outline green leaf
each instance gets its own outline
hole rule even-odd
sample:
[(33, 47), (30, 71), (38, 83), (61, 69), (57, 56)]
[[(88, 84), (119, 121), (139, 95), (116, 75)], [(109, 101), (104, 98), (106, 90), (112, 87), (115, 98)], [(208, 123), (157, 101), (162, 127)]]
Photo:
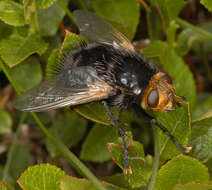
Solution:
[[(56, 2), (50, 7), (46, 9), (39, 9), (38, 12), (38, 21), (42, 35), (45, 36), (51, 36), (55, 35), (58, 29), (58, 27), (60, 23), (65, 15), (65, 10)], [(63, 2), (67, 4), (68, 1), (66, 0), (67, 1), (62, 0), (65, 1)], [(42, 1), (45, 2), (49, 2), (46, 0)], [(37, 2), (39, 2), (38, 0)]]
[(76, 49), (83, 45), (84, 43), (84, 42), (79, 36), (75, 34), (70, 32), (71, 33), (67, 33), (64, 40), (61, 48), (59, 52), (59, 50), (53, 50), (51, 54), (48, 59), (47, 69), (46, 70), (46, 74), (47, 78), (49, 78), (53, 76), (57, 73), (58, 69), (60, 69), (61, 65), (63, 62), (65, 58), (71, 51)]
[(58, 49), (56, 49), (52, 51), (48, 59), (46, 67), (46, 78), (50, 78), (56, 74), (57, 72), (58, 74), (58, 69), (56, 69), (60, 66), (59, 62), (60, 52)]
[[(85, 179), (82, 179), (69, 176), (64, 176), (66, 177), (62, 177), (61, 180), (60, 186), (60, 190), (73, 190), (77, 189), (82, 190), (97, 190), (97, 189), (92, 183)], [(104, 183), (108, 190), (127, 190), (122, 188), (121, 188), (111, 184), (105, 183)]]
[(18, 65), (13, 68), (9, 71), (11, 75), (16, 82), (17, 85), (22, 92), (30, 89), (33, 87), (34, 87), (40, 83), (42, 79), (42, 71), (40, 65), (35, 57), (30, 57)]
[[(127, 143), (128, 152), (129, 156), (129, 167), (131, 168), (132, 172), (125, 173), (125, 177), (126, 177), (128, 182), (132, 188), (136, 188), (138, 187), (145, 186), (148, 182), (151, 175), (151, 166), (146, 162), (143, 147), (139, 142), (135, 141), (133, 141), (132, 136), (127, 133), (128, 138)], [(120, 137), (119, 139), (120, 144), (119, 142), (118, 144), (113, 143), (109, 143), (108, 146), (109, 150), (111, 154), (112, 158), (117, 165), (123, 169), (124, 169), (124, 162), (123, 147), (122, 142)]]
[(12, 119), (8, 112), (4, 111), (6, 110), (0, 109), (0, 134), (10, 133), (9, 132), (11, 131), (12, 125)]
[[(109, 0), (94, 0), (93, 3), (93, 7), (96, 13), (97, 13), (104, 18), (109, 21), (123, 33), (131, 40), (132, 40), (135, 34), (136, 30), (139, 20), (139, 12), (140, 14), (139, 6), (139, 2), (136, 0), (115, 0), (117, 1)], [(124, 12), (122, 11), (125, 10)]]
[(8, 184), (2, 181), (0, 181), (0, 190), (14, 190), (14, 188)]
[(115, 141), (118, 137), (117, 131), (115, 127), (111, 126), (106, 126), (98, 124), (97, 124), (92, 128), (83, 144), (80, 156), (81, 158), (82, 159), (95, 162), (103, 162), (108, 160), (111, 159), (110, 153), (109, 152), (107, 148), (107, 143)]
[(53, 190), (60, 190), (59, 186), (61, 177), (64, 176), (66, 176), (65, 172), (55, 166), (48, 164), (41, 164), (31, 167), (29, 167), (21, 176), (18, 181), (17, 181), (22, 188), (22, 189), (27, 190), (48, 190), (46, 189)]
[[(107, 114), (107, 113), (102, 104), (101, 103), (97, 103), (93, 102), (91, 103), (79, 106), (77, 106), (74, 110), (81, 115), (87, 119), (91, 120), (97, 123), (107, 125), (111, 125), (112, 123), (112, 122)], [(114, 108), (113, 111), (113, 115), (115, 110), (116, 112), (116, 116), (118, 113)]]
[(142, 55), (146, 57), (151, 57), (149, 58), (154, 57), (163, 56), (165, 53), (166, 48), (167, 44), (161, 41), (153, 41), (150, 45), (145, 48), (141, 50)]
[(63, 42), (60, 52), (61, 58), (64, 56), (68, 55), (71, 51), (76, 49), (83, 45), (84, 43), (84, 41), (80, 38), (81, 37), (75, 34), (70, 32), (71, 33), (67, 33)]
[[(206, 53), (210, 53), (212, 50), (212, 44), (211, 46), (212, 41), (211, 38), (205, 35), (203, 35), (189, 28), (184, 30), (179, 34), (178, 39), (176, 45), (176, 50), (178, 54), (182, 56), (186, 54), (191, 48), (199, 54)], [(212, 33), (212, 22), (208, 22), (197, 26), (204, 30), (210, 33)]]
[(211, 176), (212, 178), (212, 173), (210, 172), (212, 169), (212, 159), (210, 159), (205, 163), (204, 163), (207, 167), (209, 171), (210, 177), (210, 179), (212, 179)]
[(173, 190), (210, 190), (212, 189), (212, 185), (206, 184), (193, 183), (189, 183), (184, 185), (177, 184), (174, 188)]
[(163, 17), (166, 27), (168, 27), (170, 22), (176, 18), (179, 14), (182, 9), (185, 5), (185, 1), (183, 0), (157, 0), (157, 3), (162, 13)]
[(201, 184), (208, 183), (209, 183), (209, 176), (208, 169), (202, 164), (197, 160), (188, 156), (184, 156), (182, 155), (174, 158), (161, 167), (161, 168), (158, 173), (155, 186), (155, 190), (172, 190), (175, 186), (177, 184), (186, 184), (190, 182), (203, 183)]
[[(158, 14), (158, 10), (157, 8), (152, 6), (151, 9), (151, 14), (149, 14), (149, 20), (148, 22), (149, 26), (148, 33), (149, 31), (149, 36), (151, 40), (163, 40), (164, 38), (163, 25), (161, 23), (161, 19), (159, 15)], [(154, 1), (155, 3), (155, 0)], [(151, 1), (150, 2), (151, 4)]]
[(103, 177), (102, 179), (107, 182), (114, 185), (124, 188), (126, 188), (128, 190), (147, 190), (146, 185), (145, 187), (135, 188), (131, 188), (128, 183), (128, 182), (123, 173), (117, 173), (111, 176)]
[(24, 170), (27, 169), (28, 166), (32, 164), (32, 158), (29, 151), (28, 147), (25, 144), (19, 143), (17, 145), (16, 143), (13, 154), (13, 159), (11, 161), (9, 168), (9, 173), (12, 178), (13, 178), (14, 182), (15, 182)]
[[(97, 123), (105, 125), (112, 125), (113, 123), (107, 113), (102, 103), (98, 102), (94, 102), (87, 104), (78, 106), (74, 109), (75, 111), (87, 119), (91, 120)], [(125, 130), (129, 130), (130, 127), (132, 122), (136, 122), (140, 124), (144, 124), (145, 123), (145, 119), (141, 118), (139, 118), (134, 114), (131, 112), (127, 110), (123, 110), (121, 115), (120, 122), (121, 127), (125, 129)], [(112, 107), (110, 109), (111, 111), (117, 119), (119, 116), (119, 109)]]
[(20, 4), (13, 1), (6, 1), (2, 0), (4, 1), (0, 1), (0, 19), (7, 24), (14, 26), (23, 26), (25, 24), (24, 13), (23, 6)]
[[(155, 113), (156, 117), (157, 117), (157, 121), (168, 129), (171, 134), (176, 138), (178, 142), (185, 146), (188, 144), (188, 138), (190, 134), (191, 127), (190, 126), (190, 118), (187, 106), (183, 106), (180, 108), (178, 108), (174, 111), (167, 112)], [(158, 137), (160, 154), (161, 154), (161, 158), (165, 160), (169, 159), (181, 153), (181, 152), (176, 146), (170, 139), (167, 135), (162, 132), (162, 130), (158, 129), (158, 133), (159, 133)]]
[(191, 29), (186, 29), (184, 30), (178, 35), (176, 50), (178, 54), (178, 55), (182, 56), (188, 53), (188, 52), (192, 46), (196, 41), (201, 41), (206, 40), (204, 39), (206, 38), (201, 35), (195, 32)]
[(41, 32), (40, 31), (38, 23), (37, 16), (36, 0), (25, 0), (23, 1), (24, 7), (24, 15), (26, 23), (29, 25), (29, 29), (31, 33)]
[(212, 158), (212, 151), (211, 153), (212, 145), (212, 136), (211, 132), (212, 128), (212, 117), (208, 117), (210, 118), (206, 118), (192, 122), (192, 129), (191, 133), (190, 144), (192, 147), (192, 155), (202, 161), (205, 162), (211, 158)]
[[(77, 144), (83, 137), (86, 131), (86, 129), (87, 121), (83, 118), (81, 117), (77, 114), (68, 112), (62, 116), (57, 118), (53, 121), (53, 127), (50, 128), (50, 133), (56, 138), (60, 139), (67, 147), (71, 147)], [(59, 154), (54, 145), (50, 142), (48, 138), (47, 139), (47, 147), (51, 154), (55, 155)]]
[(38, 34), (28, 34), (27, 36), (23, 36), (17, 33), (12, 35), (9, 38), (5, 39), (0, 42), (0, 55), (1, 57), (8, 66), (12, 67), (26, 59), (29, 56), (35, 53), (37, 53), (40, 55), (41, 55), (45, 52), (47, 48), (47, 44), (42, 40)]
[(210, 0), (200, 0), (200, 3), (206, 7), (209, 11), (212, 11), (212, 1)]
[(2, 179), (3, 173), (3, 167), (4, 166), (0, 165), (0, 179)]
[[(212, 40), (211, 38), (207, 36), (207, 38), (205, 35), (201, 35), (201, 37), (199, 37), (199, 40), (196, 40), (192, 47), (192, 50), (196, 52), (198, 54), (202, 54), (200, 55), (204, 54), (202, 53), (209, 54), (212, 52)], [(199, 27), (204, 30), (207, 31), (207, 32), (212, 34), (212, 22), (207, 22), (202, 24), (201, 24), (197, 27)]]
[(198, 103), (198, 107), (197, 105), (192, 116), (192, 119), (196, 119), (200, 117), (204, 117), (204, 113), (205, 114), (211, 110), (212, 110), (212, 97), (210, 93), (209, 96), (205, 99), (203, 100), (205, 101), (199, 102)]
[(168, 46), (167, 47), (165, 54), (165, 55), (160, 57), (160, 62), (162, 65), (165, 71), (169, 73), (173, 78), (173, 82), (174, 86), (176, 89), (176, 94), (180, 96), (184, 96), (186, 99), (190, 104), (191, 108), (191, 112), (192, 112), (196, 103), (196, 88), (194, 78), (191, 72), (188, 67), (184, 62), (182, 58), (178, 56), (172, 47)]
[(176, 34), (177, 30), (179, 27), (179, 26), (174, 20), (172, 21), (171, 21), (167, 30), (167, 41), (169, 46), (170, 44), (170, 47), (174, 47), (175, 43)]
[(12, 33), (12, 29), (13, 27), (9, 25), (6, 24), (0, 20), (0, 40), (7, 37)]
[(50, 7), (56, 0), (37, 0), (36, 3), (38, 8), (44, 8), (42, 9)]

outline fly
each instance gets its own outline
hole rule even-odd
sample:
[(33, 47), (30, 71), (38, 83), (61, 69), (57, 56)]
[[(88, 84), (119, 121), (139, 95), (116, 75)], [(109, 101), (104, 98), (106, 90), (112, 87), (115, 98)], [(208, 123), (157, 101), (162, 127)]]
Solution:
[[(133, 104), (139, 106), (142, 110), (165, 111), (169, 111), (174, 109), (174, 104), (178, 103), (176, 98), (184, 98), (175, 95), (175, 91), (170, 78), (164, 73), (159, 70), (156, 66), (144, 61), (140, 54), (136, 52), (129, 40), (118, 31), (110, 24), (100, 17), (93, 13), (85, 11), (78, 10), (73, 13), (82, 36), (93, 42), (78, 48), (70, 53), (64, 60), (59, 70), (54, 77), (45, 81), (35, 88), (21, 95), (16, 102), (15, 107), (20, 110), (38, 112), (68, 106), (73, 106), (94, 101), (102, 101), (107, 112), (122, 137), (124, 149), (125, 169), (130, 169), (128, 163), (128, 154), (125, 140), (124, 139), (124, 133), (121, 128), (118, 121), (110, 111), (109, 106), (114, 106), (122, 110)], [(146, 115), (165, 132), (182, 152), (190, 151), (180, 145), (167, 129), (150, 116)]]

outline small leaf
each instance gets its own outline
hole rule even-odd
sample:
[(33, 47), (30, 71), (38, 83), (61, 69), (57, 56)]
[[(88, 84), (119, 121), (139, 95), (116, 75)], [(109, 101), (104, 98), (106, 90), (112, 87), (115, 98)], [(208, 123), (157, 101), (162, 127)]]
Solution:
[(182, 56), (188, 53), (188, 52), (192, 46), (194, 42), (198, 41), (202, 41), (206, 38), (201, 35), (195, 32), (191, 29), (186, 29), (184, 30), (178, 35), (176, 50), (178, 54), (178, 55)]
[[(75, 111), (87, 119), (91, 120), (98, 123), (106, 125), (111, 125), (112, 123), (108, 115), (102, 104), (98, 103), (96, 103), (92, 102), (92, 103), (79, 106), (75, 108)], [(116, 113), (117, 115), (117, 110)], [(113, 113), (114, 115), (114, 112)]]
[[(112, 125), (113, 123), (107, 113), (103, 105), (99, 102), (94, 102), (87, 104), (78, 106), (74, 109), (75, 111), (87, 119), (91, 120), (97, 123), (105, 125)], [(145, 120), (144, 118), (139, 118), (134, 114), (131, 112), (127, 110), (123, 110), (121, 115), (120, 122), (121, 127), (127, 130), (131, 127), (131, 123), (134, 122), (136, 122), (140, 124), (144, 124)], [(119, 116), (119, 109), (112, 107), (110, 109), (111, 111), (117, 119)]]
[(38, 34), (30, 34), (26, 36), (22, 36), (19, 34), (14, 34), (9, 37), (10, 38), (5, 39), (0, 42), (0, 55), (1, 57), (8, 66), (12, 67), (26, 59), (26, 58), (34, 53), (39, 53), (37, 54), (41, 55), (45, 52), (47, 48), (47, 44), (42, 40)]
[(192, 155), (200, 160), (205, 162), (211, 158), (212, 158), (212, 151), (211, 153), (212, 145), (212, 117), (208, 117), (210, 118), (206, 118), (192, 122), (192, 129), (190, 141), (190, 145), (192, 146)]
[[(76, 145), (83, 137), (85, 133), (86, 129), (87, 121), (83, 118), (78, 115), (78, 114), (69, 112), (67, 113), (61, 117), (55, 118), (55, 119), (53, 123), (53, 127), (50, 128), (50, 133), (56, 138), (60, 139), (66, 146), (70, 148), (72, 146)], [(47, 139), (47, 146), (48, 150), (54, 155), (59, 153), (58, 152), (54, 145), (50, 142), (48, 138)]]
[(198, 120), (200, 116), (204, 116), (203, 115), (211, 110), (212, 110), (212, 97), (210, 93), (209, 96), (205, 99), (204, 97), (204, 101), (200, 102), (198, 100), (198, 106), (196, 106), (196, 107), (193, 114), (192, 115), (192, 119), (197, 119), (198, 117)]
[(151, 57), (149, 58), (154, 57), (163, 56), (165, 53), (166, 48), (167, 44), (161, 41), (153, 41), (150, 45), (143, 49), (142, 49), (141, 53), (146, 57)]
[(8, 184), (2, 181), (0, 181), (0, 190), (14, 190), (14, 188)]
[(0, 19), (6, 23), (13, 26), (23, 26), (25, 23), (24, 14), (24, 10), (22, 5), (13, 1), (6, 1), (2, 0), (4, 1), (0, 1)]
[[(205, 53), (209, 53), (212, 51), (212, 47), (211, 42), (212, 42), (211, 38), (205, 35), (203, 35), (191, 29), (185, 29), (179, 34), (176, 46), (176, 50), (178, 54), (182, 56), (186, 54), (191, 49), (195, 51), (199, 54)], [(197, 26), (200, 28), (210, 33), (212, 33), (212, 22), (208, 22)]]
[(50, 7), (56, 0), (37, 0), (36, 3), (39, 9), (40, 8), (44, 8), (42, 9)]
[(210, 190), (212, 189), (212, 185), (208, 184), (191, 183), (190, 183), (183, 185), (177, 184), (174, 188), (173, 190)]
[(26, 23), (29, 25), (30, 31), (32, 33), (38, 33), (40, 29), (39, 28), (38, 22), (37, 19), (37, 12), (36, 1), (34, 0), (25, 0), (23, 1), (24, 7), (24, 15)]
[[(211, 37), (207, 36), (207, 37), (204, 35), (200, 35), (202, 36), (198, 38), (200, 39), (196, 41), (195, 42), (192, 47), (192, 50), (196, 52), (198, 54), (202, 55), (203, 53), (208, 54), (210, 54), (212, 51), (212, 41)], [(204, 30), (211, 34), (212, 34), (212, 22), (208, 22), (201, 24), (197, 27), (199, 27)]]
[(17, 145), (16, 143), (13, 154), (13, 159), (11, 161), (9, 169), (10, 176), (13, 178), (14, 182), (15, 182), (24, 170), (27, 169), (28, 166), (32, 164), (32, 158), (29, 151), (28, 147), (24, 144), (18, 143)]
[[(39, 9), (38, 12), (38, 21), (42, 35), (45, 36), (51, 36), (55, 35), (58, 29), (58, 27), (63, 18), (64, 18), (65, 14), (65, 10), (56, 2), (50, 7), (46, 9)], [(66, 5), (68, 1), (63, 0)], [(47, 0), (43, 0), (43, 2), (48, 2)], [(37, 2), (39, 2), (38, 0)]]
[(50, 78), (56, 74), (57, 72), (58, 74), (58, 69), (60, 65), (59, 62), (59, 58), (60, 54), (59, 50), (56, 49), (52, 51), (48, 59), (46, 68), (45, 72), (46, 70), (46, 78)]
[[(97, 13), (104, 18), (109, 21), (116, 27), (122, 32), (131, 40), (132, 40), (135, 34), (136, 30), (139, 20), (139, 12), (140, 14), (139, 7), (139, 2), (136, 0), (115, 0), (117, 1), (109, 0), (94, 0), (93, 2), (93, 6), (96, 13)], [(123, 11), (123, 10), (128, 10), (124, 12)]]
[(200, 3), (206, 7), (209, 11), (212, 11), (212, 1), (210, 0), (200, 0)]
[(60, 51), (61, 57), (68, 55), (70, 52), (71, 54), (71, 51), (76, 49), (83, 45), (84, 43), (84, 41), (80, 38), (81, 37), (75, 34), (70, 32), (71, 33), (67, 33), (64, 40)]
[(55, 75), (58, 71), (63, 63), (66, 59), (66, 55), (67, 57), (71, 52), (71, 51), (76, 49), (83, 45), (84, 43), (84, 41), (77, 35), (73, 33), (67, 33), (64, 40), (61, 48), (59, 52), (59, 50), (53, 50), (51, 54), (48, 59), (48, 62), (46, 72), (47, 78), (49, 78)]
[(9, 25), (6, 24), (0, 20), (0, 40), (8, 37), (12, 32), (13, 27)]
[[(132, 140), (132, 136), (127, 135), (129, 138), (127, 144), (128, 151), (129, 157), (129, 167), (131, 168), (132, 172), (132, 173), (127, 172), (129, 173), (125, 174), (125, 178), (126, 177), (128, 182), (132, 188), (136, 188), (139, 187), (144, 186), (148, 183), (151, 173), (151, 166), (146, 162), (143, 147), (139, 142), (135, 141)], [(122, 144), (109, 143), (108, 146), (109, 149), (113, 160), (115, 161), (117, 165), (123, 169), (124, 169), (124, 163), (123, 146), (121, 141), (119, 138), (119, 142)]]
[[(129, 186), (128, 182), (123, 173), (117, 173), (111, 176), (103, 177), (102, 179), (107, 182), (111, 184), (113, 184), (120, 187), (125, 188), (128, 190), (135, 190), (133, 187), (133, 189)], [(138, 188), (140, 190), (146, 190), (146, 188), (145, 187), (142, 187)], [(138, 189), (136, 187), (136, 190)]]
[(109, 160), (111, 157), (109, 152), (107, 148), (107, 143), (115, 141), (118, 137), (117, 131), (115, 127), (111, 126), (106, 126), (98, 124), (97, 124), (92, 128), (83, 144), (80, 156), (81, 158), (82, 159), (95, 162), (103, 162)]
[(0, 179), (2, 179), (3, 171), (3, 167), (4, 166), (0, 165)]
[(24, 61), (10, 70), (10, 73), (13, 78), (16, 82), (17, 86), (18, 86), (20, 91), (22, 91), (22, 92), (30, 89), (33, 87), (34, 87), (40, 83), (42, 79), (42, 72), (40, 64), (39, 64), (37, 59), (34, 57), (30, 57)]
[(9, 132), (11, 131), (12, 125), (12, 119), (8, 112), (4, 111), (6, 110), (0, 109), (0, 134), (10, 133)]
[(182, 155), (174, 158), (161, 167), (161, 168), (158, 173), (155, 185), (155, 190), (172, 190), (175, 186), (177, 184), (186, 184), (190, 182), (203, 183), (209, 183), (209, 176), (208, 169), (202, 164), (197, 160), (188, 156), (184, 156)]
[(61, 177), (64, 176), (66, 176), (65, 172), (58, 168), (52, 165), (48, 164), (41, 164), (31, 167), (29, 167), (21, 176), (17, 182), (18, 182), (22, 189), (27, 190), (48, 190), (46, 189), (53, 190), (60, 190), (59, 186)]
[[(82, 190), (97, 190), (97, 189), (92, 183), (85, 179), (82, 179), (69, 176), (65, 176), (61, 178), (60, 189), (61, 190), (76, 190), (74, 189), (79, 190), (77, 189)], [(109, 190), (127, 190), (111, 184), (109, 184), (104, 182), (104, 184), (107, 188)]]
[(157, 0), (157, 4), (159, 4), (155, 6), (157, 7), (158, 5), (160, 9), (161, 10), (166, 27), (168, 27), (170, 22), (176, 18), (179, 14), (182, 9), (185, 5), (185, 1), (183, 0)]
[[(188, 138), (190, 134), (191, 127), (190, 126), (190, 118), (187, 106), (182, 106), (181, 108), (177, 108), (175, 111), (167, 112), (155, 113), (156, 117), (157, 117), (157, 121), (168, 129), (171, 134), (175, 137), (178, 142), (185, 146), (188, 144)], [(161, 157), (165, 160), (169, 159), (181, 153), (181, 152), (177, 147), (170, 139), (167, 135), (162, 132), (162, 130), (158, 129), (159, 134), (158, 136), (159, 146)]]
[[(151, 14), (149, 14), (150, 19), (149, 24), (149, 30), (148, 28), (149, 35), (151, 40), (162, 40), (164, 39), (164, 35), (163, 28), (164, 27), (161, 22), (161, 18), (158, 14), (158, 8), (153, 6), (151, 6)], [(155, 2), (155, 0), (154, 1), (150, 1), (150, 3), (153, 2)]]
[(167, 40), (168, 44), (172, 47), (174, 47), (175, 43), (176, 34), (177, 30), (179, 27), (179, 26), (174, 20), (172, 21), (171, 21), (167, 30)]

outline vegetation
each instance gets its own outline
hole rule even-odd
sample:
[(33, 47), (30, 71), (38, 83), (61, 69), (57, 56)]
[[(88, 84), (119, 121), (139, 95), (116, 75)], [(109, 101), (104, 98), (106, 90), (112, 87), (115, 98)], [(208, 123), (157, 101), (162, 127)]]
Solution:
[[(22, 189), (27, 190), (41, 190), (98, 189), (103, 190), (107, 189), (120, 190), (128, 189), (157, 190), (207, 190), (212, 189), (211, 173), (212, 165), (212, 139), (211, 135), (212, 117), (212, 100), (211, 96), (212, 72), (211, 62), (212, 42), (212, 0), (195, 1), (173, 0), (62, 0), (0, 0), (0, 7), (0, 190)], [(138, 118), (130, 109), (124, 111), (120, 119), (121, 125), (126, 132), (127, 142), (132, 173), (123, 173), (123, 167), (124, 163), (122, 142), (106, 113), (102, 104), (96, 102), (75, 107), (71, 109), (67, 108), (41, 113), (25, 113), (15, 110), (13, 106), (16, 96), (37, 85), (43, 80), (51, 75), (64, 54), (72, 51), (82, 41), (76, 33), (77, 29), (72, 13), (74, 9), (82, 9), (96, 12), (134, 42), (136, 47), (147, 60), (158, 65), (172, 77), (177, 95), (184, 96), (190, 104), (184, 104), (173, 111), (162, 113), (152, 113), (160, 123), (168, 129), (182, 145), (192, 147), (191, 152), (186, 155), (182, 154), (165, 134), (143, 118)], [(118, 112), (117, 108), (111, 108), (113, 113), (118, 117)]]

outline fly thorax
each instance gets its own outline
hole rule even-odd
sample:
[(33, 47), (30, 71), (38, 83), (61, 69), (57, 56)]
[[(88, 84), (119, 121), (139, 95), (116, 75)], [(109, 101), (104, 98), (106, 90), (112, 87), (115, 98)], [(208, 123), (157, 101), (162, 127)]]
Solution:
[(120, 83), (124, 86), (131, 90), (132, 90), (133, 94), (138, 95), (142, 92), (141, 88), (139, 86), (137, 78), (135, 74), (128, 72), (126, 72), (120, 75)]

